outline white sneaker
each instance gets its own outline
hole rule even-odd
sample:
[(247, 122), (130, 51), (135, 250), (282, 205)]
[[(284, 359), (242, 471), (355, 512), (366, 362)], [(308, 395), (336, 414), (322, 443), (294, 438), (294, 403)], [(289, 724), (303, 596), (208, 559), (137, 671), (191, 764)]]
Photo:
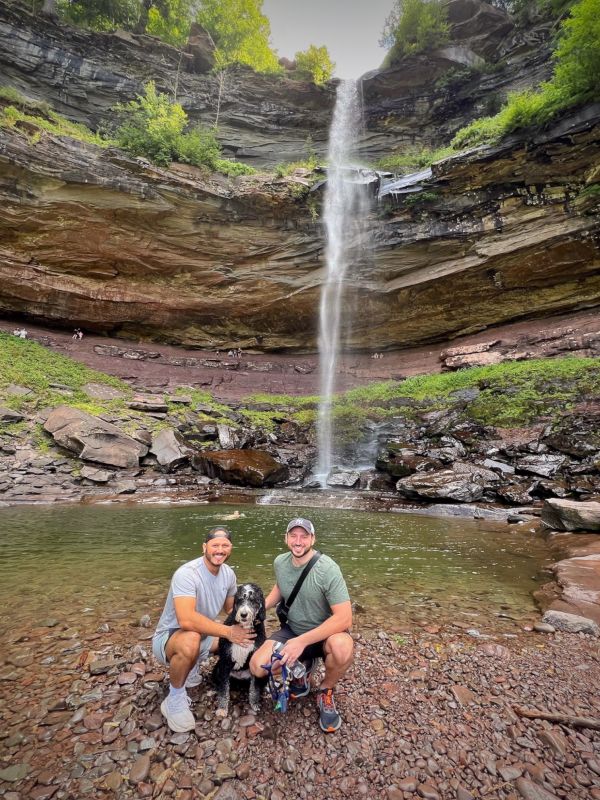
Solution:
[(188, 675), (185, 684), (185, 688), (194, 688), (198, 686), (202, 681), (202, 676), (200, 672), (199, 665), (200, 664), (196, 663)]
[(166, 718), (169, 728), (175, 732), (185, 732), (195, 729), (196, 720), (190, 709), (191, 700), (186, 693), (182, 693), (174, 698), (170, 695), (163, 701), (160, 708), (162, 713)]

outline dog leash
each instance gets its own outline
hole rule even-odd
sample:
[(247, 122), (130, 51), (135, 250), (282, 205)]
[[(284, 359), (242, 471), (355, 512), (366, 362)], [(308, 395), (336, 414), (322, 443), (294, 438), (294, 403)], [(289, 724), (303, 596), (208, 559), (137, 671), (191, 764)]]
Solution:
[(274, 650), (269, 664), (262, 665), (262, 668), (266, 670), (268, 674), (268, 685), (270, 693), (274, 703), (274, 710), (286, 713), (290, 695), (289, 687), (290, 681), (290, 673), (285, 663), (281, 667), (281, 681), (277, 680), (273, 674), (273, 667), (276, 662), (282, 660), (282, 655), (276, 650)]

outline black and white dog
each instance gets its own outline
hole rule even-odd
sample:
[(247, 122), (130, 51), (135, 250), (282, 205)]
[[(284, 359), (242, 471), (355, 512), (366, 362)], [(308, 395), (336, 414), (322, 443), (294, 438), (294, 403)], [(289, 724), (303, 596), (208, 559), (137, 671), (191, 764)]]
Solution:
[(249, 681), (249, 703), (253, 711), (259, 711), (261, 695), (266, 682), (264, 679), (257, 679), (250, 673), (249, 662), (252, 655), (264, 642), (266, 638), (264, 622), (266, 617), (264, 593), (257, 584), (248, 583), (238, 586), (234, 599), (233, 609), (225, 621), (225, 625), (239, 624), (257, 634), (250, 647), (243, 647), (223, 638), (219, 639), (218, 652), (219, 658), (213, 670), (213, 676), (217, 691), (217, 716), (226, 717), (228, 712), (231, 679)]

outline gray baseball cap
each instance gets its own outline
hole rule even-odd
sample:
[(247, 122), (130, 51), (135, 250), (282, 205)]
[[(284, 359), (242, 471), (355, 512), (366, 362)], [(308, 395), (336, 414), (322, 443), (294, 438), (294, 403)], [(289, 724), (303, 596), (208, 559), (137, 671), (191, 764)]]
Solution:
[(286, 534), (290, 532), (293, 528), (298, 527), (302, 528), (311, 535), (315, 535), (315, 530), (313, 524), (310, 520), (303, 518), (295, 518), (290, 521), (288, 525), (286, 530)]

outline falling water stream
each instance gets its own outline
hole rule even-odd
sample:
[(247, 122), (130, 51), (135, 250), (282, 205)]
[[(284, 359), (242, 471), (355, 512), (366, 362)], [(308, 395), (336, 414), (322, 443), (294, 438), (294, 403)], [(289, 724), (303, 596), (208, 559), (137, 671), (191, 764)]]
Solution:
[(321, 292), (319, 344), (320, 370), (320, 401), (317, 425), (318, 449), (318, 463), (315, 477), (324, 487), (332, 467), (333, 451), (332, 401), (334, 392), (337, 361), (340, 345), (340, 331), (342, 320), (344, 282), (353, 259), (364, 246), (365, 221), (369, 205), (368, 191), (360, 178), (360, 167), (352, 160), (362, 122), (362, 112), (358, 86), (354, 81), (342, 81), (338, 86), (334, 113), (329, 137), (327, 182), (324, 204), (324, 218), (327, 238), (326, 253), (327, 275)]

